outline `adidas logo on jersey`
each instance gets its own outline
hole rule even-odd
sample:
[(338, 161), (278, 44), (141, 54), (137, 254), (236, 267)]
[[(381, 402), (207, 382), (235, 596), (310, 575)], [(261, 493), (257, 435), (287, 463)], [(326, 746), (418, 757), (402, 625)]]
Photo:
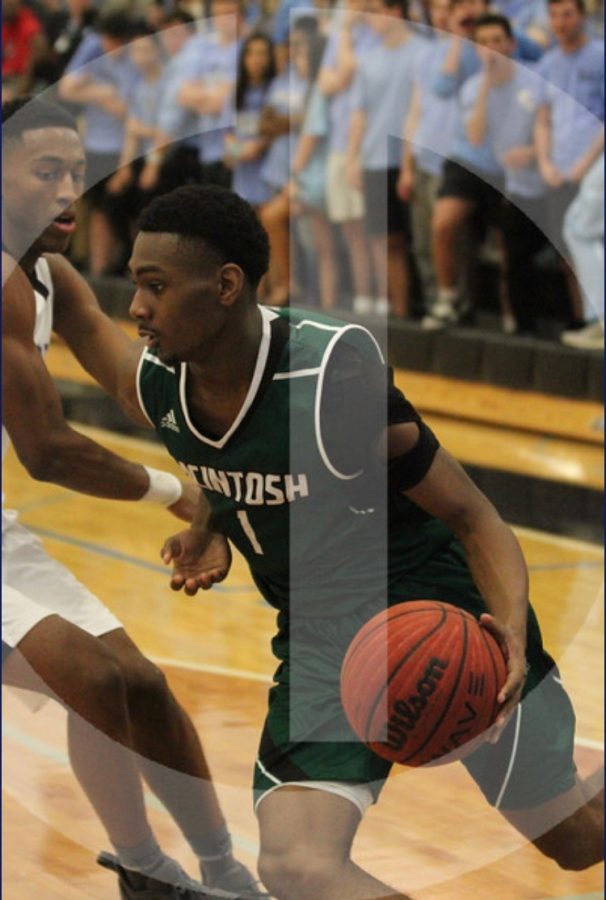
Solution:
[(178, 427), (174, 410), (171, 409), (165, 416), (163, 416), (160, 422), (160, 427), (169, 429), (179, 433), (180, 431), (179, 427)]

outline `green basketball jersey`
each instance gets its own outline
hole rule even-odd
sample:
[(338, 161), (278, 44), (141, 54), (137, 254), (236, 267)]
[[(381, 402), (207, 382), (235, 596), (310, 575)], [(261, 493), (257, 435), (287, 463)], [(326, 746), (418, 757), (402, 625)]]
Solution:
[[(247, 560), (256, 583), (266, 600), (284, 612), (295, 596), (299, 615), (305, 610), (311, 617), (340, 614), (386, 592), (388, 566), (387, 505), (379, 495), (360, 505), (360, 487), (367, 475), (362, 467), (339, 468), (327, 451), (320, 413), (324, 378), (328, 364), (337, 346), (359, 355), (371, 366), (384, 367), (379, 346), (370, 333), (359, 325), (341, 323), (320, 315), (259, 307), (264, 325), (255, 370), (244, 406), (225, 435), (218, 437), (202, 433), (191, 418), (187, 402), (187, 365), (165, 366), (150, 349), (143, 352), (138, 371), (138, 390), (141, 407), (160, 435), (174, 460), (201, 485), (211, 506), (217, 527), (230, 539)], [(408, 524), (390, 532), (392, 574), (419, 563), (429, 550), (427, 517), (412, 515)], [(271, 356), (272, 343), (278, 330), (288, 331), (277, 360)]]

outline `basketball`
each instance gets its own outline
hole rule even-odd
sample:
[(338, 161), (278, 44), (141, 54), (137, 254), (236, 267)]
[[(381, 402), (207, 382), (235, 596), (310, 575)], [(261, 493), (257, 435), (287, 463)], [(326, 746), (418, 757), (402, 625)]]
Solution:
[(506, 678), (506, 663), (496, 640), (472, 615), (449, 604), (431, 600), (403, 602), (377, 614), (362, 627), (350, 644), (341, 669), (341, 697), (349, 723), (359, 738), (381, 757), (409, 766), (437, 763), (446, 756), (445, 763), (451, 761), (453, 752), (481, 734), (494, 722), (499, 706), (496, 697)]

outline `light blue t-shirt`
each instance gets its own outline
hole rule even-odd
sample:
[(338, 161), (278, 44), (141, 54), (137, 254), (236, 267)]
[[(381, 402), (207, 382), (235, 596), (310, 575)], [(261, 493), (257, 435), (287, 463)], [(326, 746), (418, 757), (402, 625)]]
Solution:
[(575, 163), (588, 149), (603, 127), (604, 115), (604, 46), (599, 40), (589, 40), (575, 53), (565, 53), (558, 47), (554, 47), (545, 54), (536, 71), (546, 79), (546, 102), (550, 108), (552, 133), (552, 161), (561, 172), (567, 173)]
[[(232, 187), (233, 191), (255, 206), (260, 206), (269, 200), (270, 191), (260, 175), (264, 164), (266, 152), (255, 159), (244, 162), (238, 162), (234, 165)], [(267, 85), (260, 87), (250, 87), (244, 94), (242, 108), (236, 111), (236, 122), (235, 135), (241, 142), (259, 139), (260, 135), (259, 127), (261, 111), (266, 104), (268, 89)]]
[[(482, 63), (477, 51), (477, 47), (473, 41), (465, 39), (462, 46), (458, 70), (453, 74), (446, 74), (441, 71), (442, 66), (437, 66), (432, 81), (432, 88), (440, 96), (444, 98), (454, 96), (468, 78), (477, 73), (482, 67)], [(543, 48), (537, 43), (516, 29), (515, 34), (516, 44), (514, 52), (514, 59), (529, 62), (537, 62), (543, 56)], [(436, 51), (443, 63), (449, 51), (452, 39), (441, 41)]]
[[(221, 43), (215, 34), (210, 33), (200, 50), (200, 78), (206, 86), (210, 87), (221, 84), (235, 85), (239, 50), (241, 41), (235, 40), (228, 44)], [(226, 129), (235, 125), (235, 113), (231, 90), (221, 112), (215, 115), (201, 115), (198, 120), (199, 135), (198, 142), (201, 163), (214, 163), (222, 160), (224, 152), (224, 141)]]
[[(491, 88), (487, 101), (487, 114), (488, 136), (497, 160), (501, 161), (503, 155), (512, 148), (532, 145), (537, 111), (544, 101), (545, 89), (545, 82), (537, 73), (526, 66), (517, 65), (512, 79), (505, 83)], [(539, 197), (545, 193), (547, 187), (540, 174), (536, 162), (529, 166), (520, 168), (509, 168), (504, 165), (505, 177), (505, 190), (508, 195), (529, 198)], [(478, 75), (471, 79), (470, 86), (475, 83), (476, 97), (482, 75)]]
[[(424, 173), (436, 176), (441, 174), (444, 160), (451, 155), (459, 110), (457, 96), (443, 97), (434, 94), (431, 85), (437, 71), (442, 64), (442, 60), (438, 51), (441, 46), (434, 41), (420, 52), (415, 66), (414, 85), (420, 96), (420, 117), (412, 145), (412, 151), (417, 168)], [(442, 43), (447, 39), (441, 38)]]
[[(96, 82), (114, 86), (121, 97), (130, 104), (135, 87), (141, 79), (141, 74), (131, 61), (126, 47), (108, 54), (104, 52), (100, 37), (95, 32), (85, 36), (71, 60), (66, 70), (66, 74), (71, 74), (84, 67), (84, 72)], [(124, 140), (124, 122), (95, 105), (91, 104), (84, 107), (84, 143), (87, 150), (94, 153), (119, 154)]]
[(189, 146), (197, 146), (197, 141), (195, 136), (197, 132), (198, 116), (182, 107), (178, 102), (178, 96), (184, 81), (196, 79), (199, 75), (200, 63), (200, 50), (203, 46), (204, 37), (200, 35), (191, 36), (178, 53), (170, 59), (165, 68), (158, 94), (158, 104), (157, 121), (158, 127), (176, 141), (181, 141)]
[(482, 76), (480, 72), (478, 75), (466, 80), (458, 95), (458, 105), (451, 158), (477, 173), (482, 173), (486, 178), (499, 179), (503, 174), (503, 170), (494, 153), (491, 141), (487, 136), (481, 145), (471, 144), (468, 139), (466, 129), (468, 120), (474, 111)]
[(422, 39), (410, 36), (405, 43), (393, 48), (388, 48), (383, 44), (362, 56), (354, 82), (353, 109), (363, 111), (366, 116), (366, 126), (361, 151), (362, 167), (368, 170), (385, 170), (399, 167), (401, 160), (401, 142), (405, 119), (409, 111), (417, 56), (426, 45)]
[[(329, 109), (329, 151), (344, 153), (347, 147), (353, 100), (353, 80), (346, 88), (328, 97)], [(358, 61), (362, 54), (366, 53), (376, 47), (380, 43), (380, 39), (376, 32), (363, 23), (352, 29), (352, 42), (354, 53)], [(336, 19), (327, 43), (323, 62), (323, 66), (329, 69), (336, 67), (340, 35), (339, 19)]]
[[(161, 79), (148, 80), (142, 79), (135, 87), (129, 108), (128, 115), (146, 126), (156, 127), (158, 106), (158, 92), (161, 85)], [(148, 138), (139, 140), (138, 155), (142, 156), (150, 152), (154, 146), (154, 138)]]
[[(267, 96), (267, 106), (271, 107), (281, 115), (298, 116), (302, 114), (309, 85), (307, 80), (301, 78), (293, 67), (289, 67), (272, 81)], [(261, 175), (265, 182), (274, 190), (279, 190), (287, 183), (291, 176), (291, 156), (298, 133), (298, 129), (289, 133), (278, 136), (271, 144), (261, 171)]]
[(546, 0), (493, 0), (492, 4), (498, 12), (507, 17), (515, 28), (525, 30), (533, 26), (545, 29), (549, 28), (549, 16)]
[(318, 138), (314, 152), (307, 164), (298, 176), (299, 196), (301, 202), (308, 206), (320, 209), (324, 208), (326, 193), (326, 175), (328, 152), (329, 113), (327, 99), (319, 90), (315, 89), (310, 97), (302, 129), (300, 135), (309, 135)]

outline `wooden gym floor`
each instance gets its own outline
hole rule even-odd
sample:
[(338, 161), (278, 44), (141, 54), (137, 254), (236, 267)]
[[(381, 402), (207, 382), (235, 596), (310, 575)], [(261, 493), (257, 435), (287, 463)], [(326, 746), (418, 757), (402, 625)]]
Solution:
[[(115, 611), (144, 652), (162, 666), (202, 737), (240, 859), (254, 867), (258, 839), (248, 787), (273, 664), (269, 649), (274, 615), (254, 590), (244, 562), (236, 557), (229, 581), (195, 600), (170, 591), (159, 557), (161, 539), (180, 527), (170, 515), (151, 506), (95, 500), (49, 485), (35, 483), (23, 472), (11, 451), (4, 470), (7, 506), (20, 508), (22, 522), (42, 536), (50, 553), (63, 562)], [(454, 765), (429, 771), (398, 769), (390, 780), (379, 803), (365, 819), (355, 846), (355, 859), (380, 878), (422, 900), (538, 900), (542, 898), (603, 897), (603, 869), (600, 865), (585, 873), (565, 873), (539, 855), (485, 803), (461, 766)], [(94, 856), (108, 844), (69, 770), (64, 733), (64, 714), (52, 703), (33, 715), (5, 688), (4, 693), (4, 839), (3, 898), (21, 900), (42, 896), (47, 900), (108, 900), (119, 895), (113, 875), (94, 866)], [(531, 570), (532, 598), (541, 618), (547, 646), (558, 662), (577, 709), (577, 762), (583, 775), (598, 771), (603, 762), (603, 554), (599, 545), (517, 529)], [(569, 402), (568, 433), (556, 433), (566, 418), (554, 398), (520, 398), (526, 429), (504, 428), (496, 410), (503, 397), (498, 390), (474, 405), (470, 393), (443, 379), (432, 387), (438, 398), (428, 412), (445, 445), (466, 463), (484, 454), (489, 462), (520, 467), (526, 473), (602, 489), (602, 454), (598, 407)], [(82, 427), (84, 431), (129, 458), (159, 467), (172, 467), (164, 452), (154, 444)], [(163, 845), (194, 872), (193, 860), (161, 806), (149, 797), (150, 817)], [(400, 374), (413, 401), (415, 390), (432, 392), (422, 377)], [(60, 378), (62, 347), (55, 347), (50, 361)]]

